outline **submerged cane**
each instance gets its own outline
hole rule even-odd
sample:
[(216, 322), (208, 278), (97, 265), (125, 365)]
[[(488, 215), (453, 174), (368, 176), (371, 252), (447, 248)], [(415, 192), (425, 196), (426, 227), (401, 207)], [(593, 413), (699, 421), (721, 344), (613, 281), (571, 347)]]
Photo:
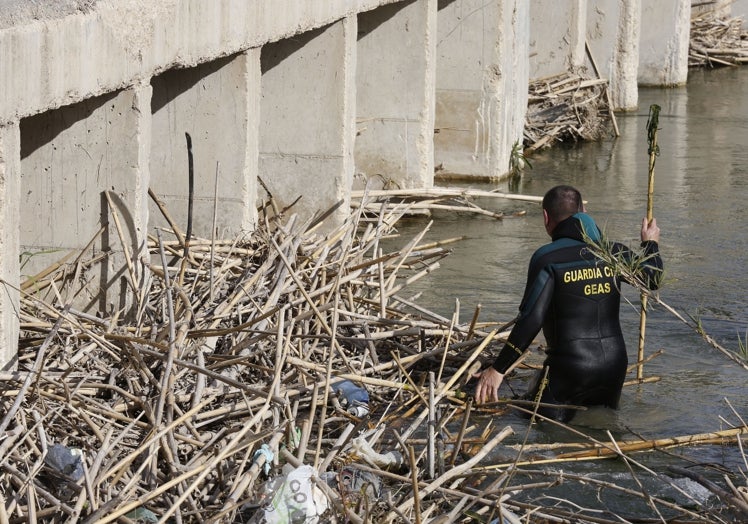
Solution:
[[(647, 220), (651, 222), (653, 215), (654, 170), (656, 158), (659, 154), (659, 147), (657, 143), (657, 135), (660, 106), (653, 103), (650, 107), (650, 111), (647, 123), (647, 134), (649, 161), (648, 178), (647, 207)], [(647, 294), (644, 290), (640, 295), (641, 303), (640, 326), (637, 365), (637, 379), (642, 382), (643, 376), (644, 347), (646, 324)]]

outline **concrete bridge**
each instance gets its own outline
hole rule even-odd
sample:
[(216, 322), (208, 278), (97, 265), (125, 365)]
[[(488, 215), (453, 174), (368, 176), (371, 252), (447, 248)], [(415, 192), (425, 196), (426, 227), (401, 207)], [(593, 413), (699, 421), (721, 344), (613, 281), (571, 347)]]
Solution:
[[(14, 367), (19, 331), (18, 312), (21, 282), (71, 251), (115, 252), (98, 276), (98, 289), (120, 291), (125, 275), (125, 257), (138, 260), (153, 229), (167, 224), (148, 190), (163, 202), (177, 224), (186, 224), (188, 191), (186, 133), (191, 136), (195, 165), (194, 210), (195, 234), (209, 238), (216, 199), (218, 203), (216, 228), (220, 235), (232, 235), (255, 227), (258, 205), (270, 193), (283, 206), (300, 199), (293, 209), (305, 218), (342, 200), (335, 219), (348, 215), (350, 190), (378, 174), (406, 189), (433, 186), (435, 164), (449, 172), (478, 177), (499, 177), (508, 171), (511, 146), (522, 139), (529, 80), (589, 66), (591, 55), (610, 84), (612, 103), (618, 111), (636, 109), (638, 84), (673, 86), (686, 83), (690, 0), (35, 0), (0, 0), (0, 277), (4, 283), (0, 299), (0, 368)], [(111, 291), (78, 299), (78, 308), (107, 315), (127, 305)], [(123, 227), (115, 229), (113, 214), (119, 216)]]

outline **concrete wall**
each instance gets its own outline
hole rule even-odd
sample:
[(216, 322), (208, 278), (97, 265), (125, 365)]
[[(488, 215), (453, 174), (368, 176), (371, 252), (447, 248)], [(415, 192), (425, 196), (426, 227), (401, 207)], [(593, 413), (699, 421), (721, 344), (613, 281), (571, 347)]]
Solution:
[[(587, 4), (587, 40), (591, 54), (597, 64), (601, 77), (609, 80), (611, 104), (615, 110), (632, 110), (638, 108), (638, 76), (641, 0), (595, 0)], [(663, 24), (670, 22), (662, 20)]]
[(357, 179), (359, 185), (365, 180), (371, 180), (375, 187), (380, 186), (407, 188), (428, 187), (433, 184), (434, 140), (434, 78), (435, 72), (434, 51), (436, 39), (436, 0), (417, 0), (384, 6), (358, 15), (358, 30), (356, 84), (356, 131), (355, 152)]
[[(22, 119), (20, 123), (21, 156), (19, 237), (23, 249), (21, 274), (22, 282), (70, 252), (78, 250), (91, 242), (91, 255), (110, 251), (138, 253), (144, 245), (147, 222), (147, 215), (139, 204), (148, 188), (141, 183), (141, 176), (147, 172), (138, 142), (141, 110), (149, 112), (149, 97), (144, 101), (136, 90), (128, 89), (94, 97), (58, 109)], [(113, 256), (100, 268), (90, 269), (97, 273), (96, 283), (75, 298), (75, 307), (111, 312), (113, 308), (124, 307), (118, 296), (126, 287), (122, 256)], [(99, 287), (113, 291), (109, 302), (93, 303), (104, 298), (99, 296)], [(117, 229), (111, 213), (116, 212), (121, 220), (121, 230)], [(81, 278), (88, 282), (93, 277), (84, 273)], [(122, 247), (120, 237), (124, 238), (126, 245)]]
[(20, 156), (21, 141), (19, 125), (15, 124), (0, 126), (0, 277), (2, 284), (0, 291), (0, 369), (4, 370), (12, 368), (16, 365), (16, 350), (18, 345), (19, 325), (18, 315), (19, 307), (19, 257), (20, 253), (19, 230), (19, 221), (20, 215), (19, 206), (21, 173)]
[[(325, 27), (264, 46), (262, 52), (262, 84), (259, 175), (280, 206), (286, 207), (301, 199), (288, 213), (296, 213), (306, 220), (318, 210), (324, 212), (339, 200), (348, 202), (353, 168), (352, 160), (353, 78), (355, 63), (351, 55), (352, 42), (355, 41), (356, 23), (354, 16)], [(347, 206), (340, 209), (339, 213), (347, 214)]]
[(732, 16), (738, 16), (742, 18), (743, 22), (742, 26), (744, 30), (748, 30), (748, 0), (735, 0), (731, 7)]
[(587, 0), (532, 0), (530, 4), (530, 79), (539, 79), (574, 70), (585, 63), (585, 34)]
[[(691, 0), (642, 0), (641, 13), (641, 35), (639, 48), (638, 85), (672, 86), (685, 85), (688, 74), (688, 56), (691, 9)], [(671, 24), (663, 24), (662, 20), (672, 20)]]
[(529, 2), (509, 1), (489, 3), (478, 0), (443, 0), (439, 2), (437, 48), (435, 162), (440, 172), (451, 175), (462, 174), (496, 177), (508, 172), (510, 151), (514, 143), (521, 141), (527, 104), (527, 89), (529, 70)]
[[(215, 232), (220, 238), (229, 233), (250, 228), (254, 223), (254, 188), (257, 159), (257, 110), (251, 111), (250, 106), (259, 99), (259, 53), (255, 51), (236, 54), (189, 68), (169, 70), (151, 79), (152, 94), (152, 139), (150, 143), (150, 187), (166, 205), (172, 218), (184, 234), (187, 228), (189, 177), (186, 132), (191, 136), (194, 163), (193, 233), (199, 237), (211, 238), (215, 214)], [(149, 201), (150, 228), (168, 226), (167, 222), (153, 201)]]
[(693, 15), (697, 16), (706, 13), (710, 13), (712, 12), (721, 17), (727, 17), (732, 16), (734, 4), (743, 0), (691, 0), (692, 11)]

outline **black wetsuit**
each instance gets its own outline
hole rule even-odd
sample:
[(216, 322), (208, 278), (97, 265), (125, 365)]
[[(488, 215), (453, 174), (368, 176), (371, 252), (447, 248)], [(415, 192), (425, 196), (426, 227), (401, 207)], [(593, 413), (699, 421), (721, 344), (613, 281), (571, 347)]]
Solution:
[[(549, 404), (600, 405), (617, 408), (628, 363), (627, 353), (619, 319), (621, 276), (616, 276), (609, 266), (590, 252), (586, 241), (600, 242), (600, 231), (589, 215), (578, 213), (556, 225), (552, 235), (552, 242), (535, 251), (529, 266), (527, 282), (517, 321), (507, 341), (494, 363), (494, 368), (503, 374), (530, 344), (542, 327), (548, 347), (543, 373), (547, 372), (547, 382), (540, 381), (530, 388), (528, 398), (535, 400), (541, 390), (541, 402)], [(657, 289), (662, 271), (662, 263), (656, 241), (642, 242), (643, 251), (641, 276), (650, 289)], [(544, 407), (539, 410), (541, 415), (568, 422), (577, 410)], [(623, 244), (613, 243), (610, 251), (629, 260), (635, 255)]]

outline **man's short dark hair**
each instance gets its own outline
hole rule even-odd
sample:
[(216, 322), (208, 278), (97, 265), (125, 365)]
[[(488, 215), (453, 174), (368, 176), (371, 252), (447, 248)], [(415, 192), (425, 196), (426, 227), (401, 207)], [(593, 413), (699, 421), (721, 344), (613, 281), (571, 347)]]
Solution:
[(543, 199), (542, 204), (543, 208), (554, 222), (559, 222), (578, 212), (583, 211), (583, 202), (580, 192), (572, 186), (564, 185), (559, 185), (548, 190)]

